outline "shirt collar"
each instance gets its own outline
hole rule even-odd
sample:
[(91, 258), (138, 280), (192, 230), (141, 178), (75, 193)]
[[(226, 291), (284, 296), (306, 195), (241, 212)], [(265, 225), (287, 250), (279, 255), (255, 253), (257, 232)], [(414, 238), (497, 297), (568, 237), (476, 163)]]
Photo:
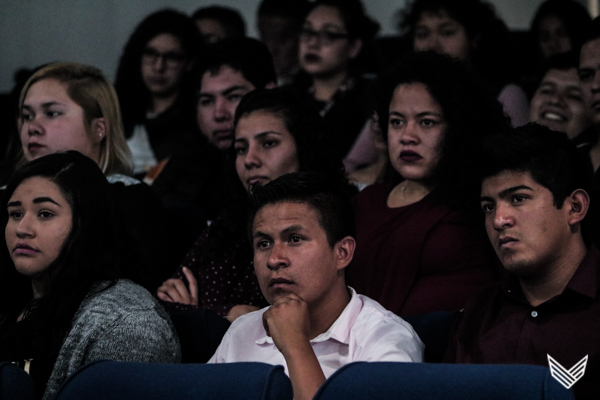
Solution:
[[(600, 263), (600, 252), (595, 246), (591, 246), (586, 255), (571, 278), (563, 293), (568, 289), (595, 300), (598, 290), (598, 266)], [(506, 296), (522, 302), (527, 302), (520, 285), (518, 278), (514, 275), (510, 275), (508, 279), (502, 284), (502, 290)]]
[[(310, 340), (311, 343), (323, 342), (332, 339), (345, 344), (349, 344), (350, 331), (356, 319), (362, 308), (363, 304), (361, 300), (354, 289), (348, 286), (351, 295), (351, 299), (340, 315), (327, 331)], [(266, 335), (266, 330), (264, 335), (254, 342), (259, 345), (273, 344), (273, 339)]]

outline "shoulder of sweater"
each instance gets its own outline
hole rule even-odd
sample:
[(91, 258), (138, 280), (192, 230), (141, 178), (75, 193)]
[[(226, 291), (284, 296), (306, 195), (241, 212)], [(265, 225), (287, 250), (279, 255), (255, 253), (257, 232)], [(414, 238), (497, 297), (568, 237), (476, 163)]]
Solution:
[(117, 183), (121, 183), (125, 186), (141, 185), (140, 181), (132, 177), (120, 174), (113, 174), (108, 176), (107, 177), (108, 182), (112, 184)]
[(112, 319), (117, 318), (121, 315), (133, 312), (155, 312), (161, 309), (154, 297), (145, 289), (141, 286), (125, 279), (121, 279), (111, 286), (108, 281), (104, 281), (97, 284), (92, 288), (82, 303), (77, 313), (76, 318), (81, 316), (86, 312), (91, 312), (96, 311), (107, 319)]

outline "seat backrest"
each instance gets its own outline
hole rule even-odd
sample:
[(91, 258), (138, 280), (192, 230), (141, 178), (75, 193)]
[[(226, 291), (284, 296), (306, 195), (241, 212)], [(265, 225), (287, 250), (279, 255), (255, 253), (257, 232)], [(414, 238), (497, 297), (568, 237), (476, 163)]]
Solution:
[(438, 399), (451, 400), (477, 399), (496, 400), (574, 400), (573, 392), (564, 388), (552, 377), (548, 368), (540, 366), (524, 365), (477, 365), (387, 362), (359, 362), (344, 366), (331, 376), (320, 389), (314, 400), (344, 399), (349, 400), (356, 399), (385, 400), (394, 399), (413, 400), (420, 399), (434, 400)]
[(35, 390), (33, 382), (28, 374), (23, 370), (8, 362), (2, 362), (0, 365), (0, 400), (35, 400)]
[(96, 400), (143, 399), (147, 400), (172, 398), (180, 400), (231, 399), (291, 400), (293, 397), (291, 383), (283, 371), (283, 367), (260, 363), (200, 364), (170, 364), (125, 362), (101, 360), (92, 362), (82, 367), (68, 378), (60, 387), (55, 400), (74, 400), (85, 399)]

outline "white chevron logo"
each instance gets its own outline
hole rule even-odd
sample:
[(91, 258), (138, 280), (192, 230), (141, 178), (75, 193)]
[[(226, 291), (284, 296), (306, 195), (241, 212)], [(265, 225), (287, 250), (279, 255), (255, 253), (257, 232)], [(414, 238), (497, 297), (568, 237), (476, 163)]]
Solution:
[(547, 355), (548, 361), (551, 374), (557, 381), (567, 389), (571, 388), (580, 378), (584, 376), (585, 370), (587, 363), (588, 359), (588, 355), (587, 355), (573, 366), (572, 368), (568, 370), (565, 368), (548, 354)]

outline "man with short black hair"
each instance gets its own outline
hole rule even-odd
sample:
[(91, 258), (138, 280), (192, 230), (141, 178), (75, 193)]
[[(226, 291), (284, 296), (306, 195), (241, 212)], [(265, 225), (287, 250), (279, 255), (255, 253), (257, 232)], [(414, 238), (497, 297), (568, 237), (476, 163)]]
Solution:
[(568, 369), (588, 356), (586, 373), (573, 387), (578, 398), (599, 398), (600, 382), (597, 378), (600, 373), (600, 252), (587, 241), (585, 219), (590, 203), (588, 192), (591, 182), (590, 166), (564, 133), (556, 132), (538, 124), (530, 124), (488, 139), (482, 156), (481, 206), (485, 215), (485, 225), (489, 238), (509, 276), (507, 280), (484, 289), (467, 303), (446, 356), (447, 361), (461, 363), (503, 363), (549, 365), (549, 356)]
[[(187, 235), (192, 241), (199, 235), (199, 231), (193, 230), (202, 228), (203, 223), (198, 220), (203, 217), (212, 221), (222, 212), (224, 191), (223, 184), (225, 180), (222, 175), (225, 168), (225, 153), (230, 147), (233, 141), (233, 124), (235, 111), (240, 100), (247, 93), (257, 88), (275, 88), (276, 76), (272, 58), (265, 44), (255, 39), (243, 37), (233, 37), (224, 39), (210, 46), (202, 56), (196, 70), (199, 83), (197, 109), (197, 125), (206, 140), (196, 146), (191, 146), (179, 152), (172, 157), (155, 180), (152, 187), (168, 207), (175, 209), (175, 216), (184, 228), (191, 222), (191, 233)], [(179, 217), (182, 211), (186, 211), (184, 218)], [(188, 241), (186, 250), (194, 242)]]
[(296, 173), (284, 175), (262, 187), (256, 187), (252, 195), (255, 211), (251, 219), (251, 239), (254, 249), (254, 267), (262, 291), (271, 306), (238, 318), (231, 326), (210, 362), (215, 363), (253, 361), (284, 365), (291, 379), (296, 400), (312, 398), (326, 378), (343, 365), (357, 361), (393, 361), (422, 362), (423, 344), (409, 324), (368, 297), (359, 295), (345, 284), (345, 269), (352, 259), (355, 247), (354, 232), (354, 215), (345, 183), (309, 174)]
[(197, 114), (197, 121), (200, 130), (210, 143), (222, 150), (228, 149), (233, 141), (233, 119), (238, 103), (245, 94), (257, 88), (271, 88), (276, 86), (277, 79), (272, 57), (266, 45), (256, 39), (246, 38), (227, 38), (212, 45), (202, 57), (197, 72), (200, 83), (198, 95)]

